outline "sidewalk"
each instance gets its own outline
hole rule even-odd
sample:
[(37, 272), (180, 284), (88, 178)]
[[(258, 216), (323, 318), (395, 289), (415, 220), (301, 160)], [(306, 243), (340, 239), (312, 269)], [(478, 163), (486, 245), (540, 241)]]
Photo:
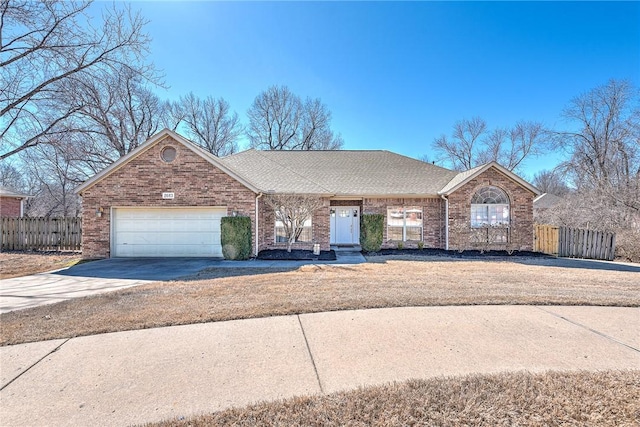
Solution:
[(551, 369), (562, 370), (640, 369), (640, 308), (529, 306), (461, 306), (398, 308), (333, 312), (212, 323), (123, 332), (5, 347), (0, 347), (1, 382), (0, 401), (2, 406), (0, 425), (75, 425), (126, 425), (209, 412), (260, 401), (336, 391), (414, 378), (521, 370), (540, 371)]

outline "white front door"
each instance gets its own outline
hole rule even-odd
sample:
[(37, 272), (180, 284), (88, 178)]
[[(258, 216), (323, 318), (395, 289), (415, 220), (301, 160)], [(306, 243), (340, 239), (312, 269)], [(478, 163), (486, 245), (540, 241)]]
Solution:
[(331, 244), (359, 244), (359, 207), (351, 207), (335, 206), (330, 208), (330, 212)]

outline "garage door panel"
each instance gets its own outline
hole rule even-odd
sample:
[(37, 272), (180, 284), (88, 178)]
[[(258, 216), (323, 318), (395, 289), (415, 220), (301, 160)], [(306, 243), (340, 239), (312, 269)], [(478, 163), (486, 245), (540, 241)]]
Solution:
[(226, 208), (115, 208), (113, 214), (113, 246), (114, 256), (123, 257), (168, 256), (203, 256), (222, 257), (220, 219), (226, 215)]

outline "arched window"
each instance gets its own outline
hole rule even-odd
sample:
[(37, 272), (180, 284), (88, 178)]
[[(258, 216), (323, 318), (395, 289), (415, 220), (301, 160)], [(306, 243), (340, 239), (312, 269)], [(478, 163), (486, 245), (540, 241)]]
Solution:
[(471, 200), (471, 227), (497, 226), (509, 226), (509, 200), (507, 194), (499, 188), (492, 186), (488, 186), (480, 189), (474, 194)]

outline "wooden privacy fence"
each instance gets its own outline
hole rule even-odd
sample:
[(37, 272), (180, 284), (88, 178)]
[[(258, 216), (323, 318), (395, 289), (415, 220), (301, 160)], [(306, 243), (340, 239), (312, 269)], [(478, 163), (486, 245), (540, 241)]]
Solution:
[(558, 256), (559, 238), (559, 227), (548, 225), (535, 225), (534, 232), (535, 230), (534, 251)]
[(53, 251), (66, 250), (77, 251), (81, 250), (82, 223), (81, 218), (75, 217), (67, 218), (0, 218), (2, 250), (34, 250)]
[(563, 257), (589, 258), (592, 259), (613, 260), (615, 255), (615, 233), (610, 233), (591, 230), (574, 228), (545, 225), (535, 225), (535, 251)]

